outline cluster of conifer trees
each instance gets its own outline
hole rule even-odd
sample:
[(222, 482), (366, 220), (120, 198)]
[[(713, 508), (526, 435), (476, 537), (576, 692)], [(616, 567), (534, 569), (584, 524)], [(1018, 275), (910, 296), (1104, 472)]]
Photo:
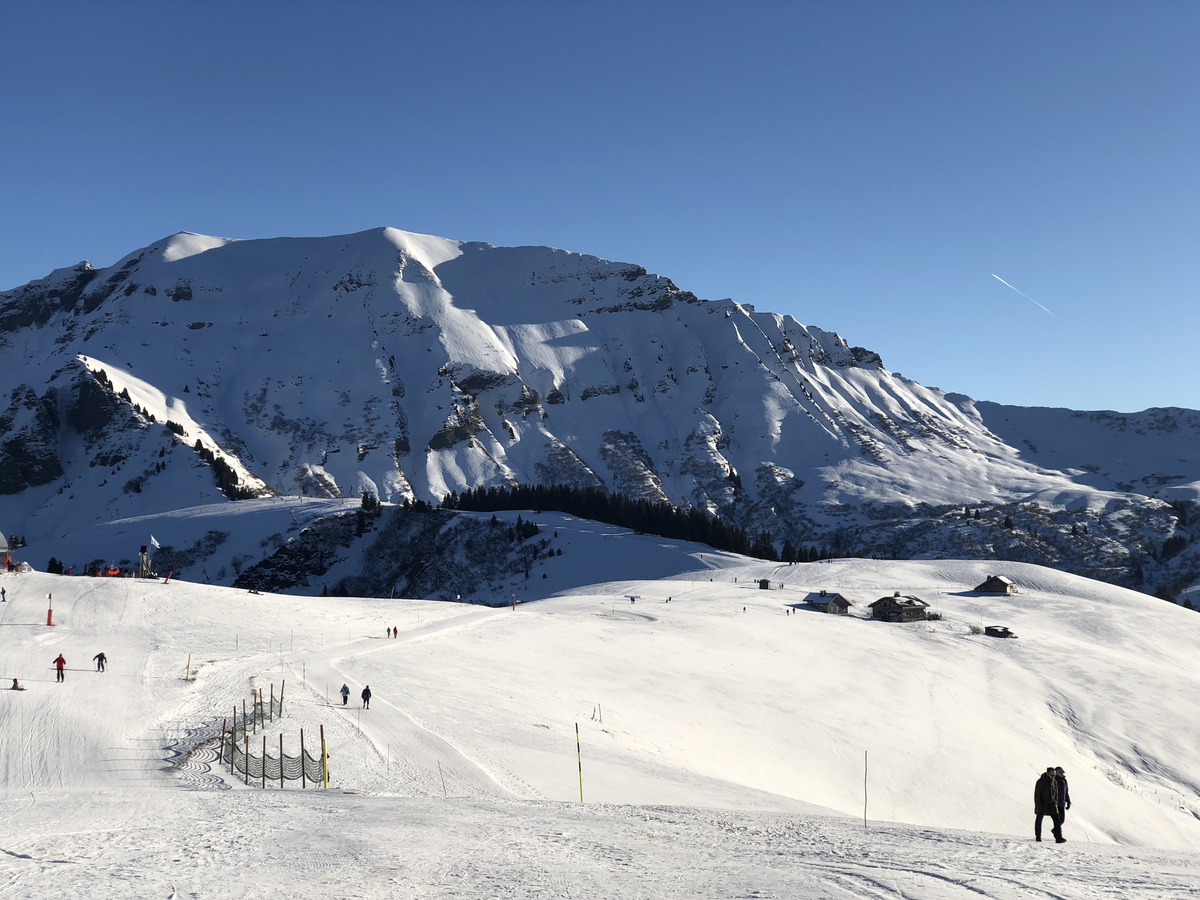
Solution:
[(242, 487), (235, 471), (223, 458), (203, 445), (199, 438), (193, 446), (199, 456), (211, 465), (219, 488), (230, 500), (251, 499), (256, 496), (253, 490)]
[(452, 491), (443, 499), (442, 508), (481, 511), (512, 509), (553, 510), (668, 538), (703, 543), (716, 548), (765, 559), (778, 560), (779, 556), (768, 533), (762, 533), (752, 540), (744, 530), (698, 509), (681, 509), (670, 504), (631, 498), (594, 488), (578, 489), (560, 485), (517, 485), (469, 489), (460, 495)]

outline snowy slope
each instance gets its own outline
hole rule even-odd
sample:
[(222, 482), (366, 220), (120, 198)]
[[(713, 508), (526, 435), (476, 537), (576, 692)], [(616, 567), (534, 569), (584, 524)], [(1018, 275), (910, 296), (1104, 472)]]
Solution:
[[(19, 677), (29, 690), (0, 694), (6, 838), (0, 844), (0, 896), (512, 896), (643, 896), (1043, 897), (1050, 877), (1057, 897), (1181, 897), (1200, 888), (1200, 766), (1195, 757), (1200, 694), (1192, 663), (1200, 646), (1200, 619), (1159, 600), (1034, 566), (1009, 566), (1021, 592), (1011, 599), (984, 598), (971, 589), (993, 570), (981, 563), (840, 561), (783, 567), (555, 515), (537, 521), (560, 535), (566, 564), (558, 586), (511, 609), (447, 603), (258, 595), (189, 583), (21, 574), (0, 576), (8, 598), (0, 613), (7, 639), (0, 677)], [(247, 787), (217, 771), (205, 735), (256, 689), (286, 691), (285, 718), (265, 731), (273, 753), (281, 732), (292, 754), (324, 726), (332, 759), (331, 791)], [(1061, 846), (1032, 844), (1031, 792), (1037, 773), (1052, 763), (1068, 770), (1074, 802)], [(944, 617), (938, 622), (894, 626), (863, 619), (866, 603), (897, 590), (926, 598)], [(837, 589), (855, 602), (850, 618), (824, 616), (803, 606), (811, 591)], [(1020, 637), (1006, 642), (973, 633), (977, 624), (1008, 624)], [(61, 651), (69, 661), (66, 682), (56, 686), (49, 661)], [(342, 709), (335, 692), (344, 680), (353, 690), (351, 706)], [(96, 674), (89, 660), (105, 650), (110, 670)], [(368, 711), (355, 699), (365, 683), (375, 694)], [(603, 582), (619, 559), (626, 580)], [(44, 625), (49, 593), (56, 625)]]

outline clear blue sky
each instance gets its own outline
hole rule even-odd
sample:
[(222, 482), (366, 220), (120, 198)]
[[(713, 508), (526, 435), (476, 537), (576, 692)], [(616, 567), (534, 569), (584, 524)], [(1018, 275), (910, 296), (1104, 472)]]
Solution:
[(337, 234), (384, 225), (501, 245), (549, 245), (643, 265), (704, 298), (729, 297), (830, 330), (881, 354), (887, 367), (928, 385), (1005, 403), (1129, 411), (1167, 405), (1200, 408), (1195, 345), (1200, 326), (1200, 3), (1192, 2), (662, 2), (291, 2), (287, 3), (61, 2), (0, 4), (0, 288), (13, 287), (85, 258), (102, 267), (166, 234), (186, 230), (237, 238)]

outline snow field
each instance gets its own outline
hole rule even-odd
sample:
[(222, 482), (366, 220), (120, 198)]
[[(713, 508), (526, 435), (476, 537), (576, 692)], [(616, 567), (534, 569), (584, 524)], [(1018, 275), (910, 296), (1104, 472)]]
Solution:
[[(19, 677), (29, 690), (1, 693), (0, 896), (462, 897), (677, 896), (1009, 898), (1054, 897), (1179, 897), (1200, 892), (1197, 735), (1200, 697), (1192, 667), (1200, 637), (1187, 612), (1144, 596), (1035, 567), (1005, 566), (1022, 590), (1013, 598), (984, 598), (970, 590), (995, 568), (981, 563), (840, 561), (791, 567), (753, 561), (558, 516), (542, 516), (571, 549), (573, 586), (515, 609), (401, 600), (260, 595), (182, 582), (5, 574), (8, 602), (0, 607), (0, 677)], [(207, 762), (201, 734), (257, 690), (286, 681), (284, 720), (267, 726), (268, 750), (297, 752), (300, 727), (310, 751), (323, 724), (331, 758), (331, 791), (246, 787)], [(1062, 848), (1031, 843), (1033, 780), (1050, 763), (1068, 769), (1073, 800)], [(940, 622), (893, 625), (863, 620), (865, 604), (895, 590), (921, 596), (944, 616)], [(824, 616), (802, 606), (809, 591), (841, 591), (856, 603), (851, 618)], [(1020, 637), (1006, 642), (971, 633), (976, 624), (1008, 624)], [(61, 651), (69, 661), (66, 682), (56, 686), (50, 661)], [(90, 658), (103, 649), (110, 670), (96, 674)], [(52, 592), (56, 626), (45, 626), (46, 594)], [(361, 710), (362, 685), (372, 687), (371, 710)], [(350, 706), (341, 708), (337, 688), (351, 686)], [(865, 760), (869, 829), (862, 824)]]

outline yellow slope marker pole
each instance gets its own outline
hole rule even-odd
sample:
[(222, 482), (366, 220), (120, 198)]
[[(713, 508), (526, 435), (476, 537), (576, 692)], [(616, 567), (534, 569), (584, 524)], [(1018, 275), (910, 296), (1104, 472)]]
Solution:
[(328, 776), (327, 749), (323, 724), (320, 728), (323, 777), (323, 788), (327, 790), (328, 786)]

